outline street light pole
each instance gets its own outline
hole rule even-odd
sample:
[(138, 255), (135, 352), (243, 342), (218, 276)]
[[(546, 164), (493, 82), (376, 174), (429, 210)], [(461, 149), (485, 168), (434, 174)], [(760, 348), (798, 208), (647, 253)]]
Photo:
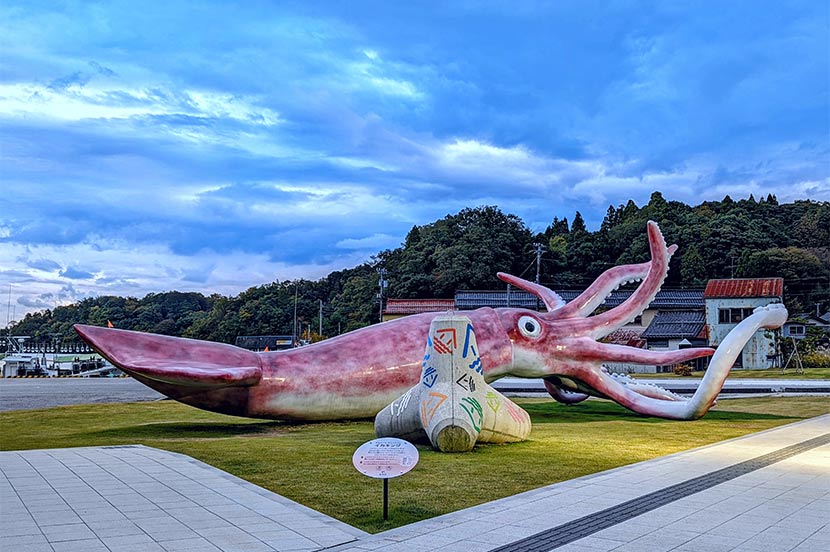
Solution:
[(387, 284), (385, 277), (386, 271), (383, 267), (378, 269), (379, 277), (379, 314), (379, 322), (383, 321), (382, 315), (383, 311), (383, 291)]
[(294, 316), (293, 333), (293, 337), (292, 346), (296, 348), (298, 340), (297, 337), (297, 314), (298, 292), (298, 284), (299, 283), (295, 282), (295, 287), (294, 310)]

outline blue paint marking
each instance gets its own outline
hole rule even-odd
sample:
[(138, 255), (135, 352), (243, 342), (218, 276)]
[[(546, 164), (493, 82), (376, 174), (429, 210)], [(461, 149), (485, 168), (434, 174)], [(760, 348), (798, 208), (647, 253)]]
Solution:
[(475, 348), (471, 343), (470, 337), (475, 335), (473, 327), (470, 323), (467, 326), (463, 351), (463, 358), (467, 358), (470, 351), (472, 354), (477, 356), (478, 353), (476, 352)]
[(431, 355), (427, 353), (427, 355), (426, 353), (422, 362), (422, 369), (427, 367), (427, 362), (430, 358)]
[(476, 357), (474, 361), (469, 365), (469, 368), (474, 370), (479, 373), (483, 375), (483, 370), (482, 363), (479, 357)]
[(438, 375), (437, 370), (432, 367), (428, 367), (424, 373), (422, 381), (424, 386), (431, 388), (435, 383), (437, 379)]

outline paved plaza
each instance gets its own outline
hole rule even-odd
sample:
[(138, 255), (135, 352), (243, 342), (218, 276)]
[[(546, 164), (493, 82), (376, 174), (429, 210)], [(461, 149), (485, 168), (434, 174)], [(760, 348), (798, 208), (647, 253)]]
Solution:
[(823, 552), (830, 550), (830, 414), (748, 436), (556, 484), (375, 535), (368, 534), (183, 455), (140, 446), (78, 448), (0, 453), (0, 550), (33, 551), (267, 551), (302, 550), (361, 551), (524, 552), (553, 550), (572, 552), (659, 552), (774, 551)]

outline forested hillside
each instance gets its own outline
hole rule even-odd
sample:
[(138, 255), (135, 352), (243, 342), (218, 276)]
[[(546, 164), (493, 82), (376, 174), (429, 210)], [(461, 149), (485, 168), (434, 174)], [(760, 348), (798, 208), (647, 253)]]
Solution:
[(400, 248), (379, 252), (371, 261), (351, 269), (334, 272), (319, 281), (268, 282), (231, 297), (174, 292), (152, 294), (142, 298), (100, 297), (29, 315), (11, 328), (13, 334), (74, 340), (73, 323), (105, 324), (109, 321), (119, 328), (229, 342), (239, 335), (292, 334), (296, 292), (299, 330), (318, 340), (320, 305), (322, 301), (322, 334), (327, 337), (378, 321), (378, 269), (385, 269), (389, 286), (384, 292), (387, 297), (414, 298), (451, 298), (457, 289), (503, 289), (495, 274), (501, 270), (533, 280), (536, 275), (536, 244), (541, 244), (541, 282), (553, 289), (582, 289), (604, 270), (615, 265), (649, 260), (646, 221), (657, 220), (668, 242), (680, 245), (664, 287), (702, 287), (710, 278), (780, 276), (785, 279), (785, 299), (792, 313), (830, 309), (830, 202), (801, 201), (780, 205), (774, 196), (703, 203), (694, 207), (665, 199), (656, 191), (642, 208), (630, 200), (626, 205), (610, 206), (598, 231), (587, 231), (582, 215), (577, 211), (571, 220), (554, 218), (544, 232), (533, 234), (522, 220), (495, 207), (469, 208), (427, 225), (413, 227)]

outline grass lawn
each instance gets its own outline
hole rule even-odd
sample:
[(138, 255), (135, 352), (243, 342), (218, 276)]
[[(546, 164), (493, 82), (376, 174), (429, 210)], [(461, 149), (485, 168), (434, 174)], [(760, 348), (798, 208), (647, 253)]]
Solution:
[(544, 399), (526, 399), (517, 401), (533, 416), (533, 430), (530, 440), (519, 444), (478, 446), (473, 453), (442, 454), (420, 445), (421, 463), (411, 472), (390, 482), (390, 521), (381, 521), (381, 482), (361, 475), (351, 465), (351, 455), (360, 444), (374, 437), (371, 421), (305, 424), (245, 419), (204, 412), (173, 401), (88, 405), (0, 413), (3, 428), (0, 449), (7, 450), (139, 443), (158, 448), (184, 453), (365, 530), (376, 532), (549, 484), (754, 432), (830, 412), (830, 396), (724, 400), (699, 422), (677, 422), (641, 417), (607, 401), (593, 400), (569, 407)]
[[(731, 370), (729, 373), (729, 379), (759, 378), (762, 379), (791, 379), (795, 380), (802, 379), (830, 380), (830, 368), (805, 368), (800, 375), (793, 368), (789, 368), (783, 372), (779, 369), (755, 370)], [(635, 379), (646, 378), (664, 379), (682, 377), (671, 373), (661, 373), (657, 374), (631, 374)], [(700, 378), (706, 375), (704, 371), (696, 371), (689, 377)]]

